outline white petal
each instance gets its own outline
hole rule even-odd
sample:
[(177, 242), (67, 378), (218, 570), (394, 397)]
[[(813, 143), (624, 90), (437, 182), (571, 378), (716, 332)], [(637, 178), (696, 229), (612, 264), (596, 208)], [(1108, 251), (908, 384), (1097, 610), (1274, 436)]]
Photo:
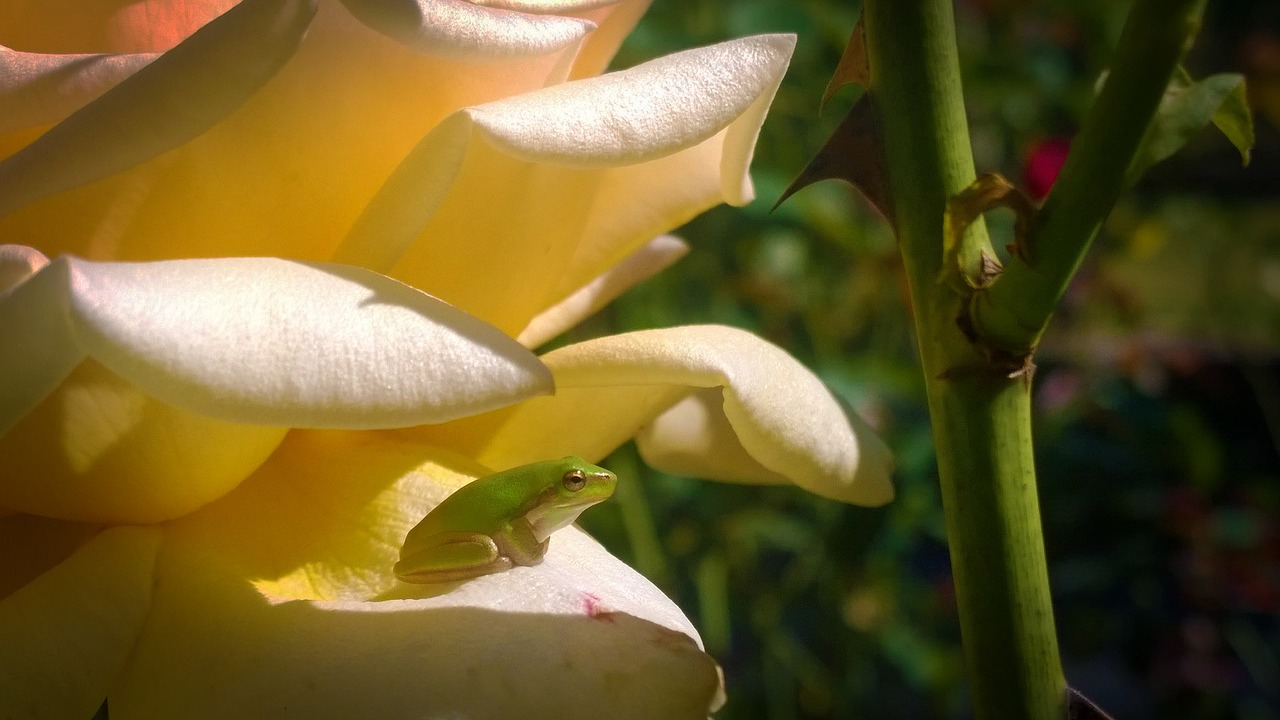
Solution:
[(473, 3), (462, 0), (341, 0), (352, 14), (370, 27), (407, 46), (420, 51), (462, 58), (517, 58), (545, 54), (561, 50), (581, 41), (595, 26), (591, 22), (574, 17), (537, 16), (484, 7), (485, 3)]
[(48, 257), (34, 248), (21, 245), (0, 245), (0, 295), (20, 284), (36, 272), (49, 263)]
[[(437, 422), (498, 407), (551, 389), (550, 375), (527, 350), (493, 328), (433, 298), (364, 269), (262, 258), (168, 261), (152, 263), (96, 263), (66, 258), (56, 261), (0, 301), (0, 329), (9, 340), (0, 355), (6, 409), (39, 400), (86, 353), (163, 401), (219, 419), (276, 426), (374, 428)], [(43, 364), (33, 359), (38, 349), (45, 357)]]
[(891, 500), (893, 460), (886, 445), (813, 374), (783, 350), (743, 330), (711, 325), (640, 331), (586, 341), (548, 352), (541, 358), (555, 376), (556, 394), (532, 399), (507, 409), (410, 431), (423, 441), (439, 443), (466, 453), (493, 467), (507, 467), (571, 452), (596, 461), (633, 436), (647, 459), (658, 468), (709, 479), (768, 484), (790, 482), (819, 495), (855, 504), (878, 505)]
[(786, 69), (795, 38), (789, 35), (761, 35), (668, 55), (630, 69), (497, 101), (468, 111), (489, 142), (519, 159), (585, 166), (603, 166), (644, 161), (690, 147), (733, 125), (737, 129), (730, 144), (746, 148), (745, 157), (734, 157), (730, 162), (742, 171), (725, 175), (730, 202), (744, 202), (741, 185), (759, 126)]
[(553, 14), (587, 10), (616, 3), (620, 0), (473, 0), (474, 4), (479, 5), (534, 14)]
[[(848, 413), (820, 380), (781, 349), (742, 330), (721, 326), (688, 326), (659, 330), (641, 331), (584, 342), (548, 353), (543, 359), (562, 387), (675, 384), (704, 388), (723, 387), (722, 413), (738, 444), (770, 474), (759, 481), (774, 482), (779, 475), (812, 492), (848, 502), (872, 505), (887, 503), (894, 493), (889, 478), (893, 466), (887, 449), (870, 428), (853, 413)], [(689, 427), (687, 422), (655, 425), (645, 437), (649, 446), (669, 442), (683, 444)], [(702, 468), (711, 477), (717, 477), (716, 452), (712, 449)], [(703, 431), (709, 440), (717, 436), (713, 426)], [(662, 457), (661, 452), (649, 452), (650, 457)], [(732, 458), (736, 447), (726, 450)]]
[(70, 284), (70, 271), (66, 261), (61, 259), (46, 265), (0, 296), (0, 354), (0, 435), (7, 433), (16, 423), (55, 389), (58, 385), (85, 357), (85, 352), (75, 338), (68, 318), (67, 291)]
[(0, 133), (56, 123), (103, 94), (153, 60), (159, 54), (149, 53), (114, 55), (57, 55), (21, 52), (0, 45)]
[(674, 474), (692, 477), (705, 477), (735, 482), (766, 484), (785, 484), (791, 481), (786, 476), (762, 466), (741, 444), (732, 425), (724, 415), (724, 392), (720, 387), (694, 391), (640, 429), (635, 439), (640, 454), (648, 465)]

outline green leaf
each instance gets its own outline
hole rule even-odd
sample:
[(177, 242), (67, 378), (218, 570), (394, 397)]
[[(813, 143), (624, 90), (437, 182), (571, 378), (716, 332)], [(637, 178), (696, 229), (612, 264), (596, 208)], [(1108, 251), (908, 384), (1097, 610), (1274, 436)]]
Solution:
[(1132, 185), (1153, 165), (1177, 152), (1193, 137), (1211, 123), (1215, 124), (1241, 153), (1243, 164), (1248, 164), (1254, 137), (1252, 118), (1245, 99), (1244, 77), (1237, 74), (1216, 74), (1196, 83), (1183, 67), (1178, 67), (1128, 171), (1125, 184)]
[(1212, 122), (1237, 149), (1241, 156), (1243, 166), (1248, 166), (1251, 158), (1251, 150), (1255, 142), (1253, 118), (1247, 102), (1245, 81), (1242, 75), (1228, 75), (1228, 77), (1238, 78), (1239, 82), (1230, 92), (1213, 116)]

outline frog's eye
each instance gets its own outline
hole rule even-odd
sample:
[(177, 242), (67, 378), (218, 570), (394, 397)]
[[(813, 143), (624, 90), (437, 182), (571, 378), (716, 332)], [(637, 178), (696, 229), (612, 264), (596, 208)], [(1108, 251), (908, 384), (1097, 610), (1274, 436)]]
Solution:
[(575, 469), (566, 473), (563, 477), (563, 485), (567, 490), (575, 492), (584, 488), (586, 484), (586, 475), (581, 469)]

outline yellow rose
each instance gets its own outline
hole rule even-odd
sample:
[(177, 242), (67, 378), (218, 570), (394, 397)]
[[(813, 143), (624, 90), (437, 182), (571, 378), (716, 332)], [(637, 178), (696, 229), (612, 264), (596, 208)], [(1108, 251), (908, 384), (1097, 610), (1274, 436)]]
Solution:
[(782, 351), (742, 331), (719, 327), (667, 328), (598, 339), (535, 357), (532, 349), (679, 257), (685, 246), (663, 233), (717, 202), (746, 203), (753, 195), (746, 171), (759, 126), (784, 72), (794, 39), (768, 35), (692, 50), (596, 78), (647, 3), (358, 0), (139, 3), (78, 14), (33, 0), (0, 8), (0, 88), (0, 266), (0, 534), (8, 551), (0, 570), (0, 716), (87, 717), (108, 697), (113, 717), (511, 715), (519, 711), (567, 716), (704, 717), (720, 695), (718, 675), (687, 618), (653, 587), (573, 527), (556, 533), (545, 562), (443, 589), (399, 585), (389, 571), (406, 531), (453, 489), (483, 473), (568, 452), (597, 460), (633, 436), (650, 464), (688, 474), (745, 482), (790, 482), (847, 502), (882, 503), (891, 497), (885, 448), (809, 373)]

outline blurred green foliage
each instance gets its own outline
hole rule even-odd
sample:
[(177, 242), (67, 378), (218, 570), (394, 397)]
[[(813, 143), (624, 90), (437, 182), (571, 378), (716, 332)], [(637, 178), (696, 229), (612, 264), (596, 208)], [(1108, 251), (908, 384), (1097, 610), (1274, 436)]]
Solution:
[[(1119, 718), (1280, 718), (1280, 288), (1280, 141), (1280, 6), (1268, 1), (1215, 1), (1189, 67), (1198, 76), (1229, 70), (1248, 74), (1260, 135), (1252, 166), (1243, 172), (1231, 144), (1207, 131), (1179, 155), (1159, 165), (1114, 214), (1039, 354), (1035, 393), (1042, 512), (1067, 679)], [(584, 516), (587, 529), (667, 591), (698, 624), (708, 649), (724, 666), (730, 699), (720, 718), (966, 718), (961, 650), (927, 412), (897, 248), (887, 225), (848, 187), (831, 181), (806, 189), (770, 215), (769, 208), (861, 91), (846, 88), (820, 116), (817, 103), (859, 12), (857, 4), (810, 0), (658, 1), (618, 55), (618, 67), (687, 48), (759, 32), (791, 32), (800, 36), (794, 59), (760, 138), (753, 170), (759, 199), (745, 208), (716, 208), (681, 229), (694, 251), (676, 266), (630, 292), (563, 340), (641, 328), (714, 321), (752, 330), (789, 350), (876, 425), (898, 456), (897, 499), (885, 508), (846, 507), (791, 488), (719, 485), (649, 471), (628, 445), (606, 462), (624, 478), (616, 500)], [(972, 0), (957, 4), (960, 45), (977, 167), (1020, 180), (1043, 142), (1067, 139), (1081, 120), (1128, 6), (1100, 0)], [(997, 238), (1010, 232), (1011, 218), (989, 217)]]

